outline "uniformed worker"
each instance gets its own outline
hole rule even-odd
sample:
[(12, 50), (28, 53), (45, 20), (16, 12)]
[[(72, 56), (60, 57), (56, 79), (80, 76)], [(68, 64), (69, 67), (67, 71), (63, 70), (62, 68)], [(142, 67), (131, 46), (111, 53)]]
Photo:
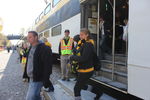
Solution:
[(70, 60), (73, 61), (77, 61), (79, 65), (79, 68), (77, 70), (78, 74), (77, 77), (77, 81), (75, 85), (74, 90), (75, 100), (81, 100), (81, 89), (84, 89), (88, 81), (93, 74), (94, 71), (93, 62), (94, 44), (93, 46), (94, 42), (95, 41), (92, 41), (90, 37), (90, 33), (88, 29), (82, 28), (84, 29), (81, 29), (80, 33), (80, 37), (81, 41), (80, 42), (81, 44), (79, 48), (80, 48), (80, 55), (74, 55), (70, 56)]
[[(27, 56), (29, 52), (29, 49), (27, 43), (25, 43), (24, 42), (23, 47), (21, 51), (22, 55), (21, 64), (22, 62), (23, 73), (25, 72), (25, 65), (27, 61)], [(27, 77), (23, 74), (23, 83), (24, 82), (29, 82), (29, 78)]]
[(72, 50), (74, 46), (73, 39), (69, 36), (70, 32), (69, 30), (65, 30), (64, 34), (65, 32), (65, 36), (61, 39), (59, 46), (59, 53), (61, 56), (60, 55), (61, 62), (61, 66), (62, 80), (64, 81), (66, 81), (64, 80), (69, 81), (69, 72), (70, 68), (68, 67), (71, 67), (67, 65), (69, 65), (69, 59), (68, 58), (71, 54), (72, 56)]

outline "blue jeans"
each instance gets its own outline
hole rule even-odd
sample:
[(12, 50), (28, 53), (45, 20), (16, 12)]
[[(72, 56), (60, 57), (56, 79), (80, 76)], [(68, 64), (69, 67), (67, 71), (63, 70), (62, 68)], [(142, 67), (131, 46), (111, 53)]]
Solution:
[(43, 83), (41, 82), (36, 82), (30, 81), (28, 90), (26, 98), (26, 100), (41, 100), (41, 96), (40, 95), (41, 89), (43, 85)]

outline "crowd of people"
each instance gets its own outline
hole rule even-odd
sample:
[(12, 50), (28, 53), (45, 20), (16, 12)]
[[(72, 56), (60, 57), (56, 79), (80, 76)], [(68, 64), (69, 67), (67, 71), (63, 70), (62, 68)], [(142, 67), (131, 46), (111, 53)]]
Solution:
[[(84, 28), (80, 30), (80, 34), (75, 35), (74, 38), (70, 37), (70, 30), (66, 29), (64, 32), (64, 36), (60, 41), (58, 51), (59, 51), (61, 68), (61, 80), (69, 82), (70, 78), (69, 73), (71, 72), (75, 74), (75, 80), (76, 82), (74, 88), (74, 92), (75, 100), (81, 100), (81, 90), (84, 89), (88, 89), (87, 84), (89, 80), (92, 76), (95, 70), (100, 70), (101, 65), (100, 64), (99, 59), (103, 59), (103, 55), (106, 51), (106, 49), (108, 53), (112, 51), (108, 48), (106, 44), (107, 37), (106, 33), (109, 33), (109, 30), (104, 29), (106, 28), (105, 22), (101, 17), (100, 22), (100, 29), (102, 34), (102, 38), (100, 44), (101, 49), (100, 58), (97, 57), (94, 40), (92, 39), (90, 35), (90, 31), (88, 29)], [(45, 91), (50, 92), (54, 92), (54, 87), (51, 81), (50, 80), (50, 76), (52, 73), (52, 67), (53, 61), (52, 50), (51, 48), (52, 46), (45, 37), (39, 40), (37, 31), (29, 31), (28, 34), (27, 39), (28, 43), (24, 43), (20, 49), (19, 51), (20, 59), (20, 63), (22, 64), (23, 72), (23, 82), (29, 82), (29, 86), (26, 98), (26, 100), (41, 100), (40, 94), (42, 86), (43, 88), (44, 86)], [(124, 34), (123, 38), (125, 42), (126, 40), (126, 34)], [(126, 25), (127, 24), (127, 20), (125, 20)]]
[[(74, 88), (74, 92), (75, 100), (81, 100), (81, 89), (87, 89), (87, 85), (88, 81), (93, 74), (96, 67), (99, 62), (98, 58), (95, 51), (95, 46), (94, 41), (90, 36), (90, 32), (88, 29), (84, 28), (80, 30), (80, 34), (77, 35), (72, 38), (68, 35), (70, 35), (70, 30), (65, 30), (64, 32), (64, 36), (60, 41), (59, 48), (58, 48), (60, 56), (61, 68), (61, 76), (62, 74), (61, 80), (64, 81), (70, 81), (69, 72), (75, 73), (76, 81)], [(41, 100), (40, 94), (42, 86), (43, 87), (44, 87), (46, 91), (50, 92), (54, 92), (54, 87), (51, 81), (50, 80), (50, 76), (52, 73), (52, 69), (53, 59), (51, 45), (46, 38), (41, 38), (43, 39), (39, 40), (37, 31), (29, 31), (28, 34), (27, 39), (28, 43), (24, 43), (19, 51), (20, 59), (20, 63), (22, 63), (23, 73), (23, 81), (25, 82), (29, 82), (29, 86), (28, 91), (26, 96), (26, 100)]]

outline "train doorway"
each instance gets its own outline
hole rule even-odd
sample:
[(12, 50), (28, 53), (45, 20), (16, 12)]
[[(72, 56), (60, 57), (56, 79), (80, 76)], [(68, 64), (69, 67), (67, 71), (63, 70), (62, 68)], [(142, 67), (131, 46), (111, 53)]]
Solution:
[(91, 31), (91, 35), (95, 41), (96, 45), (97, 55), (98, 55), (101, 62), (101, 70), (94, 75), (92, 79), (93, 80), (97, 82), (101, 82), (112, 87), (125, 91), (127, 91), (127, 71), (128, 45), (128, 0), (80, 0), (81, 6), (81, 28), (87, 28)]

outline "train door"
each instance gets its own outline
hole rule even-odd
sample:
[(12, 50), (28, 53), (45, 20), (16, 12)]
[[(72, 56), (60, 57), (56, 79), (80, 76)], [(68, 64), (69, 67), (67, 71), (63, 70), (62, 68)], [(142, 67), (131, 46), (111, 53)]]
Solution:
[(128, 0), (80, 0), (81, 6), (81, 28), (87, 28), (90, 30), (91, 34), (96, 43), (96, 46), (97, 54), (99, 57), (101, 64), (101, 70), (94, 75), (92, 79), (95, 81), (105, 83), (103, 84), (109, 85), (113, 87), (118, 88), (121, 90), (127, 90), (127, 61), (128, 37)]
[[(96, 44), (97, 42), (97, 22), (98, 18), (97, 20), (98, 16), (98, 9), (97, 0), (91, 0), (87, 2), (86, 0), (85, 2), (81, 4), (81, 28), (88, 28), (90, 31), (91, 35), (95, 41)], [(96, 47), (97, 49), (97, 44)]]

